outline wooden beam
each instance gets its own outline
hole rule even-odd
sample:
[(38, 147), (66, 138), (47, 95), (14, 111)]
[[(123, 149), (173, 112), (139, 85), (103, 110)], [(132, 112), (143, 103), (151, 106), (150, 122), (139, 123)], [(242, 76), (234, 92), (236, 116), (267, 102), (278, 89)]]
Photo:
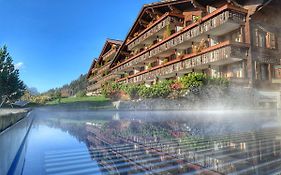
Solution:
[(164, 15), (163, 14), (163, 13), (153, 8), (150, 8), (153, 14), (160, 16)]
[(171, 12), (177, 13), (181, 14), (182, 12), (182, 11), (171, 5), (168, 6)]
[(196, 0), (192, 0), (191, 3), (194, 7), (195, 8), (202, 9), (200, 10), (206, 11), (205, 7), (204, 7), (197, 2)]
[(153, 11), (147, 10), (146, 9), (146, 13), (151, 17), (149, 18), (156, 19), (157, 15), (152, 12)]
[(146, 28), (149, 23), (150, 22), (140, 19), (138, 23)]
[(122, 51), (119, 53), (126, 56), (130, 54), (130, 53), (123, 51)]

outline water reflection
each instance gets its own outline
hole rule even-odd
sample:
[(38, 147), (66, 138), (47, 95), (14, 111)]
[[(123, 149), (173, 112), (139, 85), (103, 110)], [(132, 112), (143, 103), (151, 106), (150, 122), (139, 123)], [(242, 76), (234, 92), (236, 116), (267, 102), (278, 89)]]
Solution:
[[(65, 133), (74, 137), (79, 141), (86, 144), (88, 150), (78, 149), (55, 150), (51, 152), (46, 152), (45, 160), (46, 174), (54, 174), (58, 173), (69, 174), (95, 173), (112, 174), (198, 174), (268, 174), (281, 172), (281, 132), (275, 112), (269, 111), (258, 111), (236, 112), (232, 111), (216, 112), (117, 112), (66, 112), (58, 111), (38, 116), (37, 125), (45, 125), (51, 128), (59, 129)], [(94, 165), (88, 161), (88, 155), (92, 161), (98, 163)]]

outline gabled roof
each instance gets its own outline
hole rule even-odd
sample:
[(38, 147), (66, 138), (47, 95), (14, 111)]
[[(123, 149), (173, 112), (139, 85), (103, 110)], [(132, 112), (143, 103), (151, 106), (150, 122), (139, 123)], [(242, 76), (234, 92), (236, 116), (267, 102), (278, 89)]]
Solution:
[(97, 60), (98, 59), (94, 58), (91, 65), (89, 70), (88, 71), (87, 75), (87, 79), (90, 77), (92, 69), (93, 69), (97, 61)]
[(130, 29), (123, 43), (119, 48), (117, 52), (117, 53), (113, 59), (112, 63), (111, 63), (110, 67), (112, 67), (112, 64), (115, 62), (121, 51), (124, 47), (126, 42), (131, 35), (135, 32), (137, 27), (139, 27), (139, 21), (147, 16), (149, 16), (147, 13), (147, 11), (152, 11), (152, 13), (156, 11), (158, 12), (156, 13), (161, 13), (161, 11), (163, 15), (165, 10), (168, 9), (173, 5), (175, 6), (183, 3), (190, 2), (194, 7), (198, 7), (202, 8), (202, 6), (195, 1), (197, 0), (165, 0), (167, 1), (162, 1), (154, 3), (146, 4), (143, 6), (138, 15), (133, 25)]
[(112, 43), (118, 45), (120, 45), (124, 42), (121, 40), (111, 39), (107, 39), (107, 42)]
[(121, 47), (119, 46), (123, 43), (122, 42), (121, 40), (110, 39), (107, 39), (104, 45), (100, 55), (99, 58), (94, 58), (91, 65), (87, 75), (87, 78), (89, 78), (91, 74), (92, 69), (96, 66), (95, 65), (101, 61), (102, 57), (106, 52), (109, 46), (110, 48), (114, 43), (117, 47)]
[(280, 2), (280, 0), (276, 1), (272, 0), (264, 0), (263, 4), (258, 7), (257, 11), (259, 11), (263, 9), (264, 7), (268, 6), (272, 3), (274, 2), (272, 1), (276, 2)]
[(97, 61), (97, 63), (100, 63), (102, 60), (102, 56), (110, 49), (113, 44), (117, 46), (118, 47), (120, 47), (122, 45), (123, 41), (119, 40), (111, 39), (107, 39), (104, 45), (99, 57)]
[(160, 13), (164, 14), (166, 12), (160, 11), (163, 9), (165, 11), (164, 7), (165, 8), (170, 8), (171, 5), (175, 5), (184, 3), (189, 2), (191, 2), (193, 5), (195, 2), (195, 0), (171, 0), (167, 1), (163, 1), (147, 4), (144, 5), (140, 11), (132, 27), (127, 35), (128, 38), (135, 30), (133, 30), (141, 24), (137, 23), (146, 16), (148, 16), (150, 15), (146, 13), (150, 10), (155, 13), (156, 9), (157, 10), (159, 14)]

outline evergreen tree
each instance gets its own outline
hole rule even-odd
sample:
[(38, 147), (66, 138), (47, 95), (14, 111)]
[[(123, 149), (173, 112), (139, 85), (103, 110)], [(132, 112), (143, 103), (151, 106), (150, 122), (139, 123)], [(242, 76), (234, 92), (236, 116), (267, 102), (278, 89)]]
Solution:
[(12, 102), (18, 99), (23, 95), (26, 88), (25, 87), (24, 83), (20, 80), (19, 75), (19, 70), (14, 68), (16, 67), (13, 64), (13, 60), (9, 53), (8, 53), (6, 45), (2, 48), (0, 48), (0, 99), (0, 107), (1, 107), (3, 103), (8, 102), (6, 101)]

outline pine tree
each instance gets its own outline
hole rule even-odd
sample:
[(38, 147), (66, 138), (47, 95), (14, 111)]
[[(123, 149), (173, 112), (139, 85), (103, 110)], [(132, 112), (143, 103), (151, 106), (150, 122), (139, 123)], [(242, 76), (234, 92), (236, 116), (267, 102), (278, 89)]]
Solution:
[(23, 95), (26, 88), (23, 82), (23, 81), (20, 80), (19, 75), (19, 70), (14, 68), (16, 67), (13, 64), (13, 60), (9, 53), (8, 53), (6, 45), (2, 48), (0, 48), (0, 99), (0, 108), (4, 102), (12, 102), (18, 99)]

